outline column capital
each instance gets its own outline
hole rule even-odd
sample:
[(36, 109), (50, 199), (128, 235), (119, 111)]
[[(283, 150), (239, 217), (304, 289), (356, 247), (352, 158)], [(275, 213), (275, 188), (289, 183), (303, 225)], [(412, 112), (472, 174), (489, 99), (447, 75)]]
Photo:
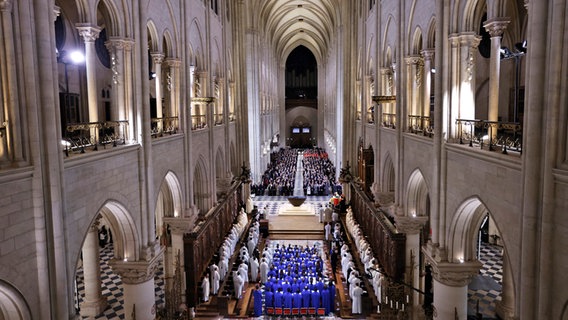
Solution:
[(383, 75), (391, 75), (392, 73), (392, 68), (388, 67), (383, 67), (379, 69), (380, 74)]
[(125, 38), (115, 37), (111, 37), (110, 39), (105, 42), (105, 46), (110, 50), (112, 49), (123, 50), (128, 46), (130, 45), (129, 40), (123, 39)]
[(3, 12), (12, 12), (13, 4), (12, 5), (12, 0), (1, 0), (0, 3), (0, 11)]
[(179, 234), (183, 235), (185, 233), (189, 233), (193, 227), (195, 219), (182, 217), (164, 217), (163, 220), (166, 224), (168, 224), (173, 235), (174, 234)]
[(168, 64), (166, 65), (172, 68), (177, 68), (181, 67), (182, 62), (181, 59), (175, 58), (171, 58), (169, 57), (165, 59), (165, 63)]
[(498, 17), (487, 20), (483, 25), (492, 38), (494, 37), (498, 37), (502, 36), (503, 33), (507, 26), (510, 22), (510, 19), (507, 17)]
[(407, 65), (411, 65), (413, 64), (418, 65), (422, 63), (422, 57), (419, 55), (410, 55), (404, 58)]
[(94, 42), (98, 37), (102, 29), (100, 27), (91, 25), (89, 24), (81, 23), (77, 23), (76, 26), (80, 36), (83, 38), (84, 42)]
[(395, 224), (398, 232), (409, 234), (417, 234), (421, 231), (423, 227), (428, 221), (428, 216), (420, 216), (412, 217), (395, 215)]
[(160, 64), (164, 61), (165, 55), (163, 53), (159, 52), (152, 52), (150, 54), (152, 58), (154, 63), (156, 64)]
[(154, 256), (150, 261), (127, 261), (112, 259), (108, 262), (113, 271), (120, 276), (123, 283), (128, 284), (140, 284), (148, 281), (154, 278), (157, 269), (159, 265), (159, 261), (161, 260), (162, 254)]
[(478, 35), (474, 32), (464, 32), (459, 35), (459, 39), (460, 43), (462, 46), (466, 46), (472, 48), (477, 48), (481, 40), (481, 36)]
[(431, 264), (432, 268), (432, 274), (435, 280), (447, 286), (460, 287), (467, 286), (472, 280), (474, 276), (478, 275), (483, 264), (478, 261), (470, 261), (472, 262), (456, 263), (440, 262)]
[(435, 49), (431, 48), (427, 48), (429, 49), (420, 50), (422, 51), (420, 52), (423, 58), (423, 60), (431, 60), (435, 53)]

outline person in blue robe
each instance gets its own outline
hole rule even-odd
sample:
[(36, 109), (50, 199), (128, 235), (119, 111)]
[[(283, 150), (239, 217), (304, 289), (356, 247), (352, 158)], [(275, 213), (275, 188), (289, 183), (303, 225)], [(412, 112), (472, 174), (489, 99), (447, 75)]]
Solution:
[(273, 299), (274, 295), (272, 291), (265, 290), (267, 291), (264, 292), (265, 300), (265, 305), (267, 308), (270, 307), (274, 307), (274, 301)]
[(306, 286), (302, 292), (302, 307), (308, 308), (310, 305), (311, 292), (310, 291), (307, 286)]
[(317, 290), (313, 290), (311, 293), (311, 307), (318, 309), (321, 305), (321, 303), (320, 299), (321, 295), (319, 291)]
[(277, 290), (274, 294), (274, 307), (277, 308), (282, 308), (283, 304), (283, 295), (282, 288), (278, 288), (278, 292)]
[(292, 309), (293, 305), (293, 296), (289, 288), (288, 289), (286, 292), (284, 292), (283, 302), (284, 308), (288, 309)]
[(255, 317), (260, 317), (262, 314), (262, 293), (260, 289), (258, 284), (257, 284), (253, 292), (253, 297), (254, 307), (253, 311)]
[(330, 298), (330, 294), (329, 289), (327, 285), (325, 285), (323, 289), (322, 291), (321, 289), (321, 297), (322, 305), (325, 310), (325, 314), (328, 315), (330, 314), (331, 310)]
[(292, 297), (293, 301), (293, 308), (301, 308), (302, 306), (302, 295), (299, 289), (294, 292)]

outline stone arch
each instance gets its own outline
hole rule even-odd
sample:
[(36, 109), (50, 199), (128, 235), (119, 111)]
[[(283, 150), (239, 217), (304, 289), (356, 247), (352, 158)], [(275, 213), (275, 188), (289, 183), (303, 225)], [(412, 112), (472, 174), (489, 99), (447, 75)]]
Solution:
[(413, 55), (419, 55), (424, 46), (423, 45), (423, 40), (422, 31), (420, 27), (417, 27), (414, 32), (414, 33), (411, 46), (412, 50)]
[(485, 216), (490, 213), (486, 206), (476, 195), (467, 199), (461, 203), (453, 217), (450, 227), (450, 231), (448, 235), (448, 258), (449, 262), (458, 263), (462, 261), (472, 261), (476, 260), (476, 241), (477, 233), (482, 223)]
[(0, 319), (21, 320), (31, 320), (32, 318), (31, 312), (29, 306), (21, 293), (9, 283), (0, 279)]
[(299, 115), (292, 121), (292, 125), (295, 126), (302, 126), (309, 125), (310, 123), (309, 119), (308, 119), (304, 116), (303, 115)]
[(408, 181), (406, 193), (406, 215), (411, 216), (415, 215), (418, 216), (429, 216), (429, 189), (427, 185), (423, 175), (420, 169), (415, 169), (410, 176)]
[(182, 214), (182, 190), (177, 176), (172, 171), (168, 171), (161, 183), (156, 202), (155, 213), (156, 236), (160, 237), (163, 231), (162, 226), (164, 217), (180, 217)]
[(393, 161), (389, 153), (386, 153), (382, 173), (382, 181), (381, 185), (382, 189), (381, 192), (390, 192), (394, 193), (395, 189), (395, 179), (396, 175)]
[[(482, 22), (483, 17), (487, 10), (486, 0), (468, 0), (463, 9), (463, 15), (458, 12), (454, 15), (457, 20), (456, 26), (461, 22), (462, 24), (458, 31), (473, 31), (477, 30), (479, 26)], [(462, 6), (456, 6), (457, 11)]]
[(98, 16), (100, 15), (103, 21), (101, 22), (98, 18), (96, 24), (99, 26), (103, 26), (106, 28), (108, 36), (118, 36), (125, 33), (121, 30), (123, 24), (119, 16), (118, 11), (113, 2), (107, 0), (103, 0), (98, 3), (96, 11)]
[(164, 32), (162, 39), (162, 48), (163, 52), (167, 58), (171, 58), (176, 56), (175, 45), (174, 40), (173, 42), (172, 36), (169, 30), (167, 28)]
[(215, 175), (217, 179), (224, 177), (226, 171), (225, 166), (225, 162), (226, 164), (224, 153), (220, 146), (217, 150), (215, 158)]
[(193, 49), (193, 57), (195, 61), (195, 65), (197, 68), (197, 70), (202, 70), (205, 66), (203, 54), (204, 50), (204, 44), (203, 37), (200, 26), (197, 19), (195, 19), (191, 22), (189, 35), (190, 39), (190, 45)]
[(193, 182), (193, 190), (194, 204), (201, 214), (205, 214), (208, 210), (208, 203), (207, 199), (210, 197), (209, 186), (209, 181), (207, 173), (207, 168), (204, 161), (202, 157), (200, 157), (197, 162), (194, 169)]
[(139, 255), (140, 241), (137, 227), (131, 215), (122, 204), (114, 200), (108, 200), (101, 208), (91, 223), (92, 225), (101, 215), (105, 222), (107, 222), (113, 236), (114, 250), (114, 257), (119, 260), (126, 259), (130, 261), (139, 261)]
[(430, 21), (428, 25), (428, 31), (426, 35), (426, 41), (425, 48), (435, 48), (436, 26), (436, 18), (433, 16)]
[(148, 37), (148, 47), (150, 52), (159, 52), (159, 38), (157, 29), (153, 21), (150, 19), (147, 23)]

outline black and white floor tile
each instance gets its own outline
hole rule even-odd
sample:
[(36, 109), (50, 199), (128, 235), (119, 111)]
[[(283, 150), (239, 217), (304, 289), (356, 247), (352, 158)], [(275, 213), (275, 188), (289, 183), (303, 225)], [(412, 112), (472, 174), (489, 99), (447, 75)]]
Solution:
[(479, 261), (484, 264), (479, 274), (475, 277), (468, 287), (468, 315), (474, 316), (478, 313), (482, 314), (484, 319), (496, 319), (495, 308), (497, 301), (501, 300), (502, 276), (502, 247), (486, 243), (482, 243), (480, 247), (480, 252)]
[[(125, 319), (123, 305), (123, 291), (121, 278), (113, 272), (107, 262), (113, 257), (113, 245), (111, 243), (100, 249), (100, 262), (102, 294), (107, 298), (108, 305), (102, 314), (98, 315), (95, 319)], [(164, 291), (165, 285), (163, 266), (161, 261), (155, 277), (155, 285), (156, 307), (161, 309), (165, 304), (165, 295)], [(77, 284), (76, 308), (79, 308), (80, 304), (84, 298), (85, 294), (84, 278), (82, 265), (77, 269), (76, 286)]]

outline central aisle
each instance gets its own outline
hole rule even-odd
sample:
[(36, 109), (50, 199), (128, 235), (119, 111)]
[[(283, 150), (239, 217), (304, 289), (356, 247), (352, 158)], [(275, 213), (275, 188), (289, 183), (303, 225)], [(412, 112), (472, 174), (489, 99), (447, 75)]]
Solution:
[(304, 196), (303, 185), (303, 152), (298, 152), (297, 163), (296, 168), (295, 181), (294, 185), (293, 196)]

